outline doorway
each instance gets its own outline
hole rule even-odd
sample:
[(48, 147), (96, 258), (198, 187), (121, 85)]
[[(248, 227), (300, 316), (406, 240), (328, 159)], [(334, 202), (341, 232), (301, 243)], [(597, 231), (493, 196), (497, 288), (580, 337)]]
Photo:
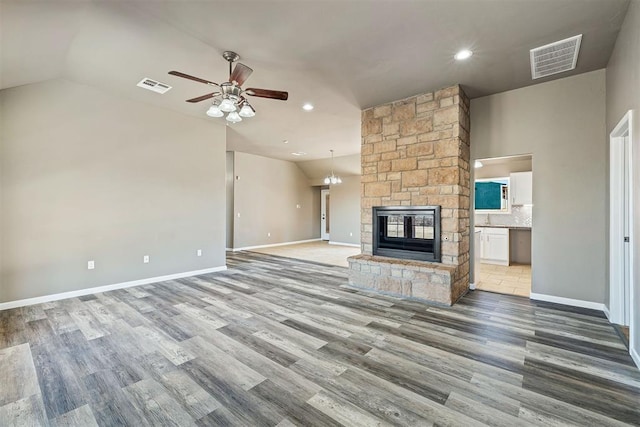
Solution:
[[(633, 234), (633, 193), (631, 189), (633, 168), (632, 155), (633, 149), (631, 111), (628, 111), (610, 134), (610, 216), (609, 251), (610, 257), (609, 264), (610, 276), (609, 280), (610, 294), (609, 320), (626, 328), (633, 327), (632, 320), (634, 307), (633, 296), (634, 289), (633, 274), (633, 246), (630, 238)], [(633, 331), (626, 330), (626, 334), (633, 340)], [(631, 341), (631, 348), (635, 345)]]
[(328, 241), (330, 240), (330, 189), (322, 189), (321, 192), (321, 239)]
[(530, 153), (523, 155), (475, 160), (474, 167), (473, 206), (474, 230), (474, 281), (475, 289), (498, 293), (529, 297), (531, 292), (532, 274), (532, 254), (531, 250), (533, 211), (533, 157)]

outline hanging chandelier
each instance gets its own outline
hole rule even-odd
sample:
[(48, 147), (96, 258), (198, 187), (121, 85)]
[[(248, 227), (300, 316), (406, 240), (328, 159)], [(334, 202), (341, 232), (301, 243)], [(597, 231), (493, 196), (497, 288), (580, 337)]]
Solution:
[(324, 180), (324, 184), (330, 185), (328, 184), (330, 184), (334, 185), (342, 183), (342, 179), (334, 174), (334, 150), (330, 150), (331, 154), (331, 171), (330, 175), (327, 175)]

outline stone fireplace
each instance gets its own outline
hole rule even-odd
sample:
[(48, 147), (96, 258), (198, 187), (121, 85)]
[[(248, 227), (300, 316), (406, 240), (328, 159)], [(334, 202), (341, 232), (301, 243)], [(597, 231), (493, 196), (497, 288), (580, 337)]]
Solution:
[[(362, 147), (361, 232), (362, 254), (349, 258), (349, 280), (351, 285), (404, 296), (418, 298), (450, 305), (467, 292), (469, 281), (469, 235), (470, 192), (469, 101), (459, 85), (450, 87), (367, 109), (362, 114)], [(440, 217), (438, 242), (439, 256), (416, 259), (421, 257), (399, 257), (393, 252), (374, 253), (374, 239), (379, 238), (380, 229), (374, 229), (379, 223), (373, 212), (385, 207), (404, 208), (438, 207)], [(393, 219), (391, 227), (396, 227), (396, 232), (409, 233), (416, 220), (401, 221)], [(428, 245), (426, 241), (415, 241), (416, 235), (428, 231), (411, 231), (413, 243)]]

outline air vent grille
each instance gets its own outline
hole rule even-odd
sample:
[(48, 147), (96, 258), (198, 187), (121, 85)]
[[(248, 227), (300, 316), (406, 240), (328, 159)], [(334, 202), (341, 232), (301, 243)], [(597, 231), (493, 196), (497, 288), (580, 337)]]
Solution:
[(137, 85), (137, 86), (162, 94), (164, 94), (173, 87), (170, 86), (148, 78), (143, 78)]
[(532, 79), (536, 79), (567, 71), (573, 70), (576, 66), (582, 35), (582, 34), (530, 50), (530, 54)]

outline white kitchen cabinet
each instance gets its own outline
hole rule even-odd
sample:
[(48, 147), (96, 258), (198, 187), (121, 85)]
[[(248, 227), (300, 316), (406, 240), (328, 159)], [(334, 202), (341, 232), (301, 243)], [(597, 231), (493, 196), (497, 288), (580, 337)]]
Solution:
[(480, 227), (476, 227), (476, 231), (481, 230), (480, 247), (475, 249), (480, 251), (480, 262), (485, 263), (503, 265), (509, 265), (510, 261), (509, 257), (510, 253), (509, 240), (509, 228), (504, 228)]
[(532, 192), (532, 171), (527, 172), (518, 172), (510, 174), (510, 181), (511, 203), (514, 206), (531, 204), (533, 203)]

